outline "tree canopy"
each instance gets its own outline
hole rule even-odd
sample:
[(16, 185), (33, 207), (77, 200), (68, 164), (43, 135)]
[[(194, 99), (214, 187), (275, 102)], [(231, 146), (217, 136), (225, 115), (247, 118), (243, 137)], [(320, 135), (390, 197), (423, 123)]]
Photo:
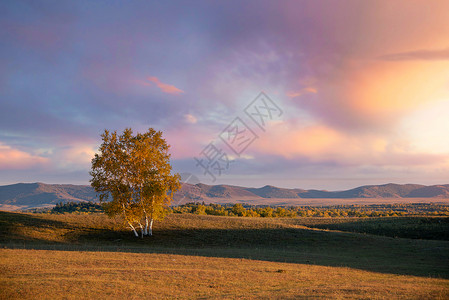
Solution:
[(122, 215), (137, 237), (136, 227), (140, 226), (142, 235), (152, 235), (152, 228), (153, 220), (161, 219), (165, 216), (167, 207), (173, 198), (174, 193), (180, 188), (180, 175), (171, 173), (172, 169), (170, 162), (169, 146), (162, 136), (162, 132), (150, 128), (147, 132), (134, 135), (132, 129), (128, 128), (120, 135), (115, 131), (110, 133), (107, 129), (101, 136), (103, 141), (98, 152), (92, 160), (92, 168), (90, 173), (92, 177), (90, 181), (92, 186), (99, 195), (100, 200), (103, 204), (105, 212), (110, 216)]

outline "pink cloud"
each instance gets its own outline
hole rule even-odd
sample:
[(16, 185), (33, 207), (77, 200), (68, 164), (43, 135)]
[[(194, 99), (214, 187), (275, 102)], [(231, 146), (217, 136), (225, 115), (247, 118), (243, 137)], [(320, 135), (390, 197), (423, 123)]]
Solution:
[(186, 114), (185, 116), (184, 114), (184, 117), (187, 123), (194, 124), (196, 124), (198, 120), (194, 115), (190, 114)]
[(193, 162), (193, 156), (199, 156), (199, 154), (208, 143), (212, 141), (211, 137), (214, 138), (214, 132), (205, 127), (198, 126), (195, 131), (192, 131), (192, 127), (187, 125), (180, 128), (174, 128), (165, 132), (164, 133), (164, 137), (170, 146), (170, 152), (173, 159), (192, 159)]
[(333, 162), (339, 165), (352, 166), (381, 166), (385, 167), (400, 166), (408, 166), (445, 167), (449, 166), (449, 157), (448, 153), (437, 154), (427, 153), (410, 148), (409, 140), (398, 140), (394, 138), (377, 134), (354, 135), (339, 131), (333, 128), (320, 124), (302, 127), (286, 122), (274, 125), (255, 143), (252, 149), (256, 154), (263, 154), (278, 155), (288, 159), (307, 157), (310, 162), (320, 163), (325, 162)]
[(287, 92), (286, 96), (290, 98), (295, 98), (301, 96), (305, 94), (311, 93), (316, 94), (317, 92), (316, 88), (310, 87), (306, 87), (308, 88), (304, 88), (298, 91), (293, 91)]
[(170, 94), (177, 95), (184, 93), (184, 91), (172, 85), (167, 84), (162, 82), (156, 77), (148, 77), (147, 80), (156, 84), (156, 86), (162, 90), (162, 92)]
[(17, 149), (13, 149), (13, 148), (7, 145), (0, 143), (0, 170), (9, 170), (26, 169), (34, 166), (41, 165), (48, 163), (48, 159), (46, 158), (30, 154), (26, 152)]
[(79, 143), (75, 143), (61, 149), (57, 149), (52, 157), (54, 164), (60, 168), (76, 169), (80, 169), (89, 168), (91, 160), (94, 156), (96, 152), (95, 146), (87, 144)]

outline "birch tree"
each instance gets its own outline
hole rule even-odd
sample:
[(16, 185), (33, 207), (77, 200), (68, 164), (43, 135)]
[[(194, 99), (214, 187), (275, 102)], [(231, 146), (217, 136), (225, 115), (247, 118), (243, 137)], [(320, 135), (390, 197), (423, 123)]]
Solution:
[(174, 194), (180, 187), (178, 174), (171, 174), (172, 169), (170, 163), (169, 146), (163, 138), (161, 132), (150, 128), (146, 133), (133, 135), (132, 129), (125, 129), (121, 135), (107, 130), (101, 135), (103, 141), (98, 152), (92, 160), (92, 168), (90, 173), (92, 177), (90, 181), (92, 186), (98, 194), (106, 213), (112, 217), (120, 214), (137, 237), (139, 228), (142, 236), (152, 234), (152, 227), (155, 220), (163, 219)]

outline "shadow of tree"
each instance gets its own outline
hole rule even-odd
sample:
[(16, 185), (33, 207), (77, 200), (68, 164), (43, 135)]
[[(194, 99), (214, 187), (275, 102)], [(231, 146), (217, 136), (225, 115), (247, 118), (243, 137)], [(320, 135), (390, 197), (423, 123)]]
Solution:
[[(0, 212), (0, 240), (4, 247), (14, 248), (74, 251), (110, 251), (144, 253), (159, 253), (213, 257), (245, 258), (258, 260), (330, 266), (340, 266), (384, 273), (449, 278), (449, 241), (400, 239), (355, 233), (318, 230), (303, 228), (215, 229), (202, 229), (156, 228), (153, 237), (136, 238), (127, 230), (110, 230), (106, 228), (82, 227), (78, 228), (63, 222), (44, 219), (33, 215)], [(43, 238), (29, 238), (26, 233), (18, 233), (13, 229), (22, 224), (39, 228), (46, 228), (65, 231), (60, 241), (48, 241)]]
[(357, 219), (356, 221), (345, 219), (340, 222), (318, 224), (313, 225), (315, 228), (346, 231), (349, 232), (365, 233), (393, 237), (398, 237), (416, 239), (443, 240), (449, 241), (449, 217), (404, 217), (394, 218)]
[(32, 238), (23, 233), (21, 229), (28, 229), (26, 228), (35, 229), (37, 228), (42, 229), (53, 229), (57, 228), (60, 229), (67, 228), (67, 224), (61, 221), (44, 219), (37, 216), (33, 216), (28, 214), (12, 213), (0, 211), (0, 242), (9, 242), (14, 240), (18, 240), (22, 241), (25, 240), (32, 241)]

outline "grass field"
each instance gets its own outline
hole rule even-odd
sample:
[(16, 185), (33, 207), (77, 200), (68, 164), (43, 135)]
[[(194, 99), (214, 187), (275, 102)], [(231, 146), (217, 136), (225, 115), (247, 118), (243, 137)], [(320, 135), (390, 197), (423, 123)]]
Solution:
[(352, 219), (303, 218), (285, 219), (221, 217), (171, 214), (165, 221), (156, 223), (153, 237), (137, 239), (118, 223), (101, 214), (85, 215), (44, 215), (0, 212), (0, 289), (2, 298), (90, 298), (99, 297), (122, 298), (156, 297), (207, 298), (213, 297), (224, 298), (287, 298), (310, 297), (341, 298), (392, 298), (449, 299), (449, 242), (447, 236), (449, 229), (448, 218), (410, 218)]

